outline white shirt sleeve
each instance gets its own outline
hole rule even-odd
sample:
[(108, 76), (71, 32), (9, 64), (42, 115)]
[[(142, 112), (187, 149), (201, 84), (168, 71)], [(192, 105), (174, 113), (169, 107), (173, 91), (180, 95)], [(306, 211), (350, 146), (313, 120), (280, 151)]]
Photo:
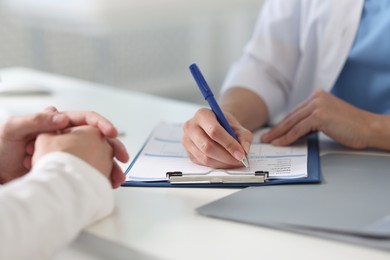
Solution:
[(114, 205), (114, 198), (110, 183), (105, 177), (94, 168), (82, 160), (70, 154), (62, 152), (55, 152), (42, 157), (34, 167), (32, 171), (23, 177), (9, 183), (0, 188), (0, 259), (47, 259), (52, 257), (55, 253), (74, 239), (83, 228), (112, 212)]
[(299, 59), (300, 4), (299, 0), (269, 0), (264, 3), (255, 29), (252, 38), (246, 47), (244, 53), (240, 59), (233, 64), (226, 78), (222, 88), (222, 92), (231, 87), (244, 87), (250, 89), (261, 97), (267, 106), (270, 118), (273, 119), (285, 109), (288, 101), (290, 92), (292, 91), (293, 81)]
[(341, 1), (335, 0), (266, 0), (263, 6), (253, 35), (246, 47), (242, 56), (231, 68), (222, 88), (222, 92), (233, 87), (246, 87), (259, 95), (267, 106), (271, 123), (275, 122), (286, 112), (292, 109), (305, 100), (316, 89), (330, 90), (337, 78), (347, 57), (354, 40), (358, 28), (364, 0), (345, 0)]

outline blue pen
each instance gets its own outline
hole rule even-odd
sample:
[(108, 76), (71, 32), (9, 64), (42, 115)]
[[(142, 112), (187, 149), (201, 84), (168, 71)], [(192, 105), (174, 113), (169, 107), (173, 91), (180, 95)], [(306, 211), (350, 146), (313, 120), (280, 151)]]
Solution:
[[(202, 94), (209, 104), (212, 110), (216, 116), (218, 121), (222, 126), (234, 139), (238, 141), (237, 137), (233, 131), (227, 120), (215, 99), (213, 94), (202, 74), (197, 65), (196, 64), (192, 64), (189, 68)], [(248, 168), (249, 168), (249, 164), (248, 160), (246, 156), (245, 155), (241, 161), (244, 166)]]

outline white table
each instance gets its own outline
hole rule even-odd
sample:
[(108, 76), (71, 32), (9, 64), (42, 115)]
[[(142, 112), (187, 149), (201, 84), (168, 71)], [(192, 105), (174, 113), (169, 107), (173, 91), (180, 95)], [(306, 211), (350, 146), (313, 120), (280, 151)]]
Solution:
[[(195, 208), (238, 191), (238, 189), (158, 188), (122, 187), (115, 191), (117, 207), (112, 215), (88, 228), (76, 241), (57, 258), (62, 259), (76, 259), (75, 256), (86, 259), (110, 259), (287, 259), (390, 259), (390, 253), (383, 251), (307, 236), (205, 217), (197, 214)], [(19, 114), (39, 111), (49, 105), (55, 105), (61, 110), (94, 110), (109, 118), (125, 135), (122, 139), (133, 158), (141, 147), (155, 125), (160, 121), (183, 122), (195, 113), (199, 106), (172, 100), (166, 99), (135, 92), (122, 90), (59, 76), (23, 69), (14, 68), (0, 71), (4, 82), (22, 82), (42, 85), (52, 90), (52, 96), (0, 96), (0, 107), (4, 113)], [(123, 169), (128, 165), (122, 165)]]

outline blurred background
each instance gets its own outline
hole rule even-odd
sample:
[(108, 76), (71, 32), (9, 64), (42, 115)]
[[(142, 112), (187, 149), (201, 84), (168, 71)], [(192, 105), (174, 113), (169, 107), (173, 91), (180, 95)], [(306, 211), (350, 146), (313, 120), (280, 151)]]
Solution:
[(150, 0), (146, 1), (138, 0), (0, 0), (0, 68), (17, 67), (25, 67), (109, 85), (113, 87), (135, 90), (197, 103), (204, 102), (187, 68), (192, 63), (198, 64), (215, 93), (219, 90), (231, 63), (239, 57), (245, 45), (250, 38), (263, 0)]

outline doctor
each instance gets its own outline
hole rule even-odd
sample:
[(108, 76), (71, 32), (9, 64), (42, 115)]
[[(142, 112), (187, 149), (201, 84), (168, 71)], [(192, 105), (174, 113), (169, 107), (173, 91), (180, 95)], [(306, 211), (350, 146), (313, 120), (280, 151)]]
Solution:
[(390, 150), (390, 78), (390, 2), (386, 0), (289, 0), (268, 0), (264, 4), (253, 35), (242, 56), (232, 67), (221, 90), (220, 105), (237, 136), (240, 144), (233, 139), (218, 123), (213, 113), (207, 109), (200, 109), (183, 127), (184, 133), (182, 142), (191, 160), (196, 163), (218, 168), (240, 167), (240, 161), (248, 151), (253, 137), (251, 131), (267, 123), (276, 124), (270, 131), (263, 136), (261, 141), (283, 146), (291, 143), (313, 131), (321, 131), (341, 144), (354, 148), (376, 148)]

